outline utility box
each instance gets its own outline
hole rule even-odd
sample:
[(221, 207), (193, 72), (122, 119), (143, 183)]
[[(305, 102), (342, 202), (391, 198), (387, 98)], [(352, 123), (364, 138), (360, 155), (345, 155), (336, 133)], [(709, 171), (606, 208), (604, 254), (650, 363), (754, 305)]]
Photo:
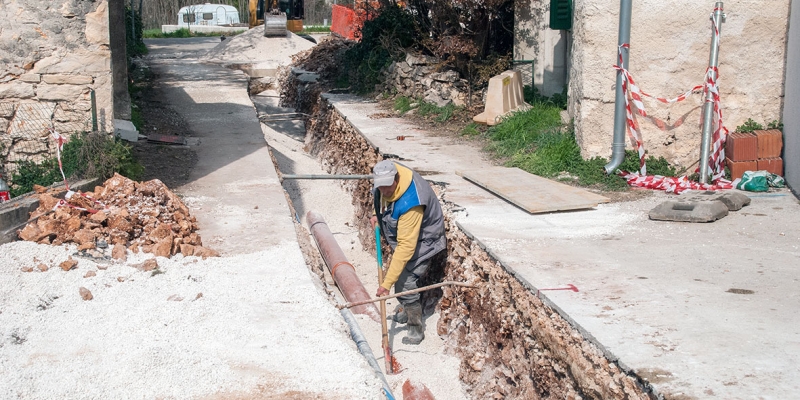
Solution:
[(557, 30), (570, 30), (572, 27), (572, 17), (573, 11), (572, 0), (551, 0), (550, 5), (550, 29)]

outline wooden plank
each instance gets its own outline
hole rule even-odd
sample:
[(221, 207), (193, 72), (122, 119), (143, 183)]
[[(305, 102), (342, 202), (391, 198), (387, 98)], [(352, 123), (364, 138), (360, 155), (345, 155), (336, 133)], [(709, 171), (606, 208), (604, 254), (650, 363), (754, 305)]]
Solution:
[(524, 210), (532, 214), (593, 208), (599, 204), (609, 202), (608, 198), (587, 191), (583, 189), (560, 183), (528, 173), (518, 168), (492, 167), (478, 170), (457, 171), (456, 174), (473, 183), (489, 191)]

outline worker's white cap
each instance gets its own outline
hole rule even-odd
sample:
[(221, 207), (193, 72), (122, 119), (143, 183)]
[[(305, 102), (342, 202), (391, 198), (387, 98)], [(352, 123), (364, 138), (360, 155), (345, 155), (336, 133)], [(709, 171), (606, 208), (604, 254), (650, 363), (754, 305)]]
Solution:
[(383, 160), (376, 164), (373, 168), (374, 189), (385, 186), (390, 186), (394, 181), (395, 176), (397, 173), (397, 169), (393, 161), (387, 160)]

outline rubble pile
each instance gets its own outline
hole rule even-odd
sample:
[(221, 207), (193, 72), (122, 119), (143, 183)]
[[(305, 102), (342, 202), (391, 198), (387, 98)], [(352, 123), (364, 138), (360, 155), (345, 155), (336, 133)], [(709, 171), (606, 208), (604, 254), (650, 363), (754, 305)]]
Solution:
[(159, 256), (168, 257), (180, 253), (186, 256), (219, 256), (216, 251), (203, 247), (201, 237), (195, 232), (198, 228), (195, 217), (191, 216), (188, 207), (158, 179), (145, 182), (135, 182), (116, 173), (101, 186), (97, 186), (94, 191), (70, 196), (62, 206), (57, 206), (60, 200), (50, 192), (39, 193), (40, 206), (31, 214), (31, 221), (18, 233), (21, 239), (38, 243), (58, 245), (71, 242), (77, 244), (80, 250), (104, 249), (113, 245), (112, 256), (116, 259), (125, 259), (127, 249), (136, 252), (141, 251)]
[[(311, 113), (311, 108), (315, 105), (320, 93), (334, 88), (338, 76), (344, 60), (344, 53), (356, 43), (334, 34), (323, 39), (311, 49), (292, 55), (292, 63), (290, 67), (285, 67), (280, 70), (278, 79), (282, 106), (294, 108), (300, 112)], [(298, 79), (298, 71), (316, 74), (320, 77), (312, 82)]]

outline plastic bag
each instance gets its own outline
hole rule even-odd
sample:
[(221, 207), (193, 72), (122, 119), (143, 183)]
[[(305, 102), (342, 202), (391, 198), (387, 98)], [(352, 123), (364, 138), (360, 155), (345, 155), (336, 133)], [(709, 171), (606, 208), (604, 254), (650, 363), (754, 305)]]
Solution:
[(735, 184), (736, 189), (755, 192), (766, 192), (771, 187), (781, 188), (785, 186), (785, 181), (781, 176), (770, 173), (767, 171), (762, 170), (760, 171), (745, 171), (741, 179), (738, 180)]

